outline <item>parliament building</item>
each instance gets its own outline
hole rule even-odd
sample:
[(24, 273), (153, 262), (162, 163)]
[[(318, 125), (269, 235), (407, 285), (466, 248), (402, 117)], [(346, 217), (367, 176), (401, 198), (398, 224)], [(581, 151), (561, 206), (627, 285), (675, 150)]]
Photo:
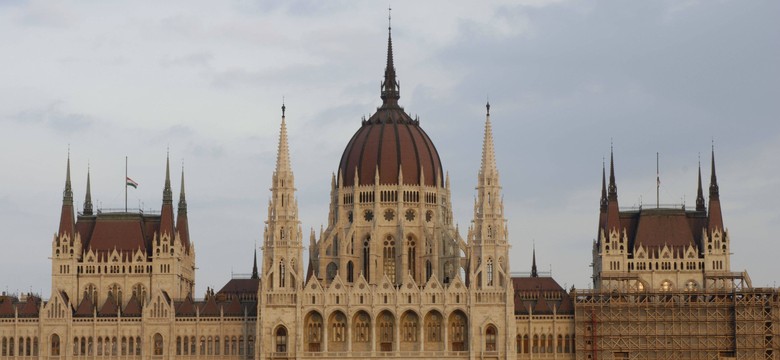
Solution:
[(330, 184), (328, 225), (317, 233), (304, 234), (298, 215), (295, 181), (283, 105), (275, 170), (272, 175), (260, 261), (256, 256), (252, 276), (231, 279), (218, 291), (209, 289), (203, 298), (194, 298), (196, 251), (189, 235), (183, 171), (176, 206), (168, 163), (160, 213), (94, 208), (88, 173), (82, 213), (75, 213), (69, 157), (60, 217), (51, 245), (51, 261), (51, 297), (45, 300), (34, 294), (3, 294), (0, 298), (0, 359), (320, 359), (324, 358), (479, 359), (780, 359), (780, 290), (753, 287), (747, 273), (730, 270), (731, 236), (723, 223), (713, 151), (706, 199), (699, 169), (697, 205), (691, 210), (684, 206), (620, 209), (614, 159), (603, 170), (598, 228), (592, 251), (593, 290), (564, 289), (548, 274), (537, 272), (534, 253), (530, 276), (512, 276), (509, 249), (513, 236), (508, 233), (488, 103), (486, 107), (481, 162), (476, 172), (476, 197), (471, 224), (463, 237), (453, 222), (451, 186), (435, 144), (419, 123), (399, 106), (400, 88), (393, 60), (392, 39), (388, 37), (386, 66), (380, 92), (382, 103), (370, 117), (363, 118), (344, 150)]

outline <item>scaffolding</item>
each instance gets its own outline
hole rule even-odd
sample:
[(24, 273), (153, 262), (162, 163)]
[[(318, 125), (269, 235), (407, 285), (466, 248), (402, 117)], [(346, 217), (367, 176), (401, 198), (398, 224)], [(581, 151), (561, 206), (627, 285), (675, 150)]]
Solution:
[(780, 293), (776, 288), (754, 288), (725, 291), (671, 292), (639, 293), (584, 291), (578, 290), (573, 292), (575, 307), (575, 338), (576, 358), (587, 360), (638, 359), (780, 359)]

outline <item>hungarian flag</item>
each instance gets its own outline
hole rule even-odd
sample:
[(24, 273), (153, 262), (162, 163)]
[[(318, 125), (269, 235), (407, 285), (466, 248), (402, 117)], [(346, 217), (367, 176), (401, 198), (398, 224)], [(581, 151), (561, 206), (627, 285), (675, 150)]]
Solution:
[(137, 189), (138, 183), (131, 179), (132, 178), (126, 177), (126, 186), (130, 186)]

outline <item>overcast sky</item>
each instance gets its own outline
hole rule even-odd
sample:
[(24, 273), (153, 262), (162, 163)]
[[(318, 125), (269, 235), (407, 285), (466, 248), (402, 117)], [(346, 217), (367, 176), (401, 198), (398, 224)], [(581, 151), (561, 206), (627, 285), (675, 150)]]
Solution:
[[(303, 1), (125, 1), (0, 1), (0, 246), (0, 284), (1, 290), (50, 293), (51, 239), (57, 228), (69, 145), (75, 196), (80, 210), (90, 163), (93, 199), (99, 208), (123, 207), (124, 156), (129, 156), (129, 175), (141, 185), (129, 195), (130, 206), (160, 210), (166, 151), (169, 147), (177, 195), (180, 163), (185, 163), (191, 237), (197, 248), (196, 296), (201, 297), (207, 286), (219, 289), (235, 273), (250, 273), (253, 247), (261, 243), (277, 142), (282, 98), (286, 100), (290, 147), (304, 233), (326, 222), (330, 178), (350, 137), (359, 128), (361, 116), (372, 113), (380, 103), (379, 86), (386, 61), (387, 2)], [(471, 219), (480, 157), (486, 97), (490, 99), (496, 149), (510, 231), (512, 271), (528, 271), (534, 241), (540, 268), (551, 271), (562, 286), (589, 287), (591, 248), (597, 227), (602, 162), (613, 140), (620, 205), (655, 204), (656, 151), (660, 153), (660, 203), (695, 205), (697, 161), (701, 153), (705, 183), (709, 173), (710, 150), (714, 139), (724, 221), (732, 240), (732, 271), (748, 270), (755, 286), (772, 286), (779, 279), (780, 161), (780, 3), (773, 1), (502, 1), (392, 1), (395, 65), (401, 85), (401, 103), (432, 138), (452, 179), (454, 214), (464, 237)]]

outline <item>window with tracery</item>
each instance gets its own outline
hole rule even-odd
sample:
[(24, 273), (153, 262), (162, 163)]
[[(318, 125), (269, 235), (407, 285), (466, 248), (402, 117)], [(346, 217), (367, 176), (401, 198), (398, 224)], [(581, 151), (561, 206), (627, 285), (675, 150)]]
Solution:
[(407, 272), (412, 275), (412, 277), (416, 279), (415, 275), (416, 271), (415, 272), (416, 266), (416, 244), (413, 237), (409, 236), (407, 239)]
[(369, 320), (368, 316), (365, 313), (361, 312), (356, 318), (354, 325), (354, 342), (368, 342), (370, 337)]
[(395, 258), (396, 254), (395, 247), (395, 242), (392, 236), (388, 235), (384, 242), (383, 256), (384, 264), (384, 274), (389, 278), (392, 283), (396, 282), (395, 276), (396, 272), (396, 265)]
[(487, 261), (487, 266), (486, 264), (487, 270), (487, 285), (492, 287), (493, 283), (493, 261), (490, 257)]
[(346, 341), (346, 319), (344, 315), (340, 312), (333, 315), (331, 325), (331, 337), (332, 341), (337, 342), (342, 342)]
[(281, 287), (281, 288), (285, 287), (285, 270), (284, 259), (281, 259), (279, 263), (279, 287)]
[(495, 327), (491, 325), (487, 327), (485, 335), (485, 350), (488, 351), (496, 351), (496, 344), (497, 332)]
[(370, 281), (370, 235), (364, 240), (363, 249), (363, 275), (366, 281)]
[(276, 334), (276, 340), (275, 338), (276, 346), (276, 352), (281, 353), (286, 353), (287, 351), (287, 331), (285, 327), (281, 326), (277, 329), (275, 336)]

